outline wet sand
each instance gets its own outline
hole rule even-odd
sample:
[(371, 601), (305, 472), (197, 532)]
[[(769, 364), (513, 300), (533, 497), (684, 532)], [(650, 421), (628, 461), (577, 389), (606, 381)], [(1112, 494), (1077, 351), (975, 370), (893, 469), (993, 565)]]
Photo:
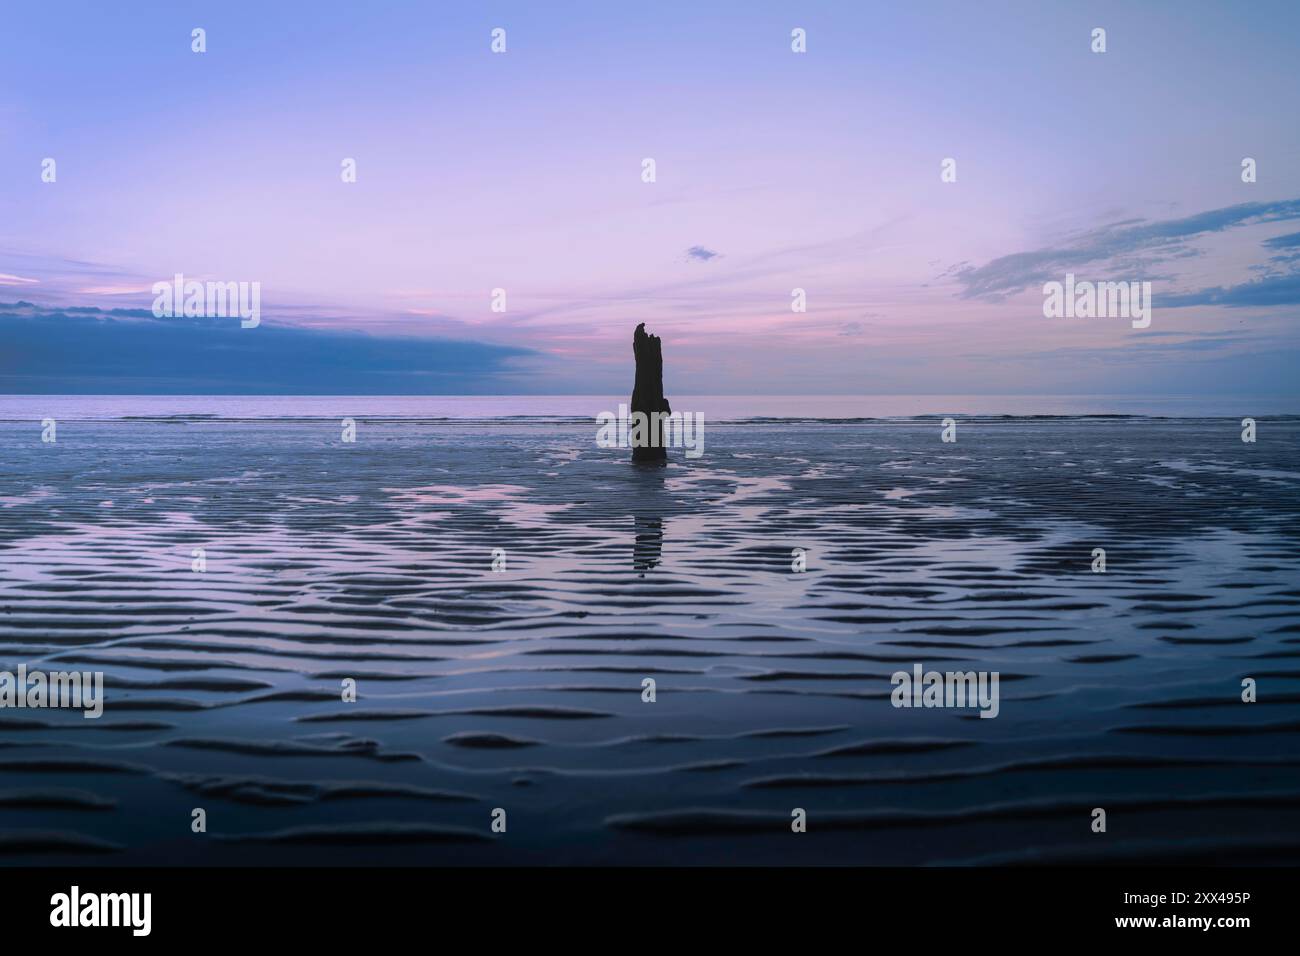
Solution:
[[(337, 421), (128, 421), (60, 424), (57, 445), (42, 444), (32, 423), (0, 422), (0, 669), (103, 670), (106, 702), (101, 720), (62, 710), (0, 709), (0, 863), (228, 864), (783, 863), (1300, 862), (1300, 420), (1261, 421), (1259, 443), (1245, 444), (1233, 419), (1044, 418), (963, 420), (956, 445), (940, 443), (938, 421), (710, 425), (703, 458), (635, 468), (624, 451), (596, 448), (591, 423), (359, 421), (357, 443), (342, 444)], [(1000, 672), (1000, 714), (890, 706), (890, 675), (920, 662), (926, 669)], [(1258, 703), (1240, 702), (1242, 678), (1258, 680)], [(1107, 809), (1108, 832), (1091, 833), (1092, 808)], [(192, 808), (206, 809), (208, 833), (191, 833)], [(792, 809), (807, 810), (808, 832), (791, 833)], [(1107, 573), (1091, 572), (1093, 548), (1107, 549)], [(807, 549), (807, 571), (792, 572), (792, 549)], [(506, 810), (506, 833), (491, 831), (493, 809)], [(208, 570), (192, 571), (192, 549), (204, 548)], [(346, 678), (357, 681), (357, 702), (340, 700)], [(643, 679), (656, 680), (656, 702), (642, 702)]]

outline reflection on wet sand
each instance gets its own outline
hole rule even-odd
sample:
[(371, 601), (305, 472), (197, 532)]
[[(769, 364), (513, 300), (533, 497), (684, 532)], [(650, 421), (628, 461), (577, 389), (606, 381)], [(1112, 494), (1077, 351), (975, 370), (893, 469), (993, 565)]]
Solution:
[(663, 542), (663, 519), (642, 514), (635, 514), (635, 539), (633, 549), (633, 568), (641, 573), (650, 570), (658, 565), (661, 559)]
[(665, 468), (660, 462), (634, 463), (634, 478), (643, 491), (637, 500), (637, 510), (633, 512), (634, 523), (633, 570), (643, 573), (658, 566), (662, 557), (664, 529), (665, 490), (664, 485)]

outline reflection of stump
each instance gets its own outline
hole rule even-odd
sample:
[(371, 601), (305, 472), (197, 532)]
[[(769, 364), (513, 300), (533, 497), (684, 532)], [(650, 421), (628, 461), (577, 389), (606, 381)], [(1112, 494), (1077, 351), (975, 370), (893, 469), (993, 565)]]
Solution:
[(634, 527), (633, 566), (636, 571), (644, 572), (657, 566), (661, 561), (663, 542), (663, 519), (634, 514)]
[[(631, 413), (643, 412), (651, 422), (655, 412), (670, 413), (671, 409), (663, 394), (661, 341), (658, 336), (647, 334), (642, 323), (635, 328), (633, 345), (636, 364), (635, 381), (630, 406)], [(632, 461), (665, 461), (667, 457), (662, 431), (656, 436), (653, 429), (647, 429), (647, 437), (652, 441), (657, 438), (657, 443), (633, 448)]]

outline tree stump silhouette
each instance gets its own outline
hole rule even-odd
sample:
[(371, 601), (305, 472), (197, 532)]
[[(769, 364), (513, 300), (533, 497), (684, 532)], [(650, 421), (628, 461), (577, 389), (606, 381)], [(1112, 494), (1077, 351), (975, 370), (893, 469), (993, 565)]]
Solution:
[(655, 413), (669, 414), (671, 409), (663, 394), (661, 341), (659, 337), (645, 332), (645, 325), (640, 323), (634, 333), (633, 347), (636, 366), (634, 387), (631, 398), (630, 407), (632, 413), (641, 412), (646, 415), (648, 425), (647, 432), (649, 443), (641, 447), (634, 446), (632, 450), (632, 461), (637, 462), (667, 461), (663, 430), (650, 427)]

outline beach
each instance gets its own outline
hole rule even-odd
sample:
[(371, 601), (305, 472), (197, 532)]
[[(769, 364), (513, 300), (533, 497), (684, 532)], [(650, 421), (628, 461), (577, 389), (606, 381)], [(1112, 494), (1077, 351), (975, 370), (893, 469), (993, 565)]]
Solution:
[[(625, 449), (597, 448), (593, 419), (563, 416), (444, 419), (357, 414), (351, 443), (334, 417), (165, 416), (59, 421), (57, 442), (42, 442), (40, 421), (0, 421), (0, 669), (103, 671), (103, 717), (62, 709), (0, 709), (0, 860), (7, 864), (931, 864), (1097, 862), (1300, 863), (1300, 418), (1260, 419), (1258, 441), (1242, 442), (1240, 419), (1223, 417), (959, 416), (955, 442), (942, 442), (939, 417), (711, 421), (701, 457), (671, 451), (667, 466), (633, 466)], [(969, 708), (893, 706), (891, 674), (923, 670), (997, 672), (1001, 698), (995, 720)], [(1243, 703), (1243, 678), (1257, 682), (1257, 701)], [(1106, 809), (1107, 831), (1093, 832), (1094, 808)]]

